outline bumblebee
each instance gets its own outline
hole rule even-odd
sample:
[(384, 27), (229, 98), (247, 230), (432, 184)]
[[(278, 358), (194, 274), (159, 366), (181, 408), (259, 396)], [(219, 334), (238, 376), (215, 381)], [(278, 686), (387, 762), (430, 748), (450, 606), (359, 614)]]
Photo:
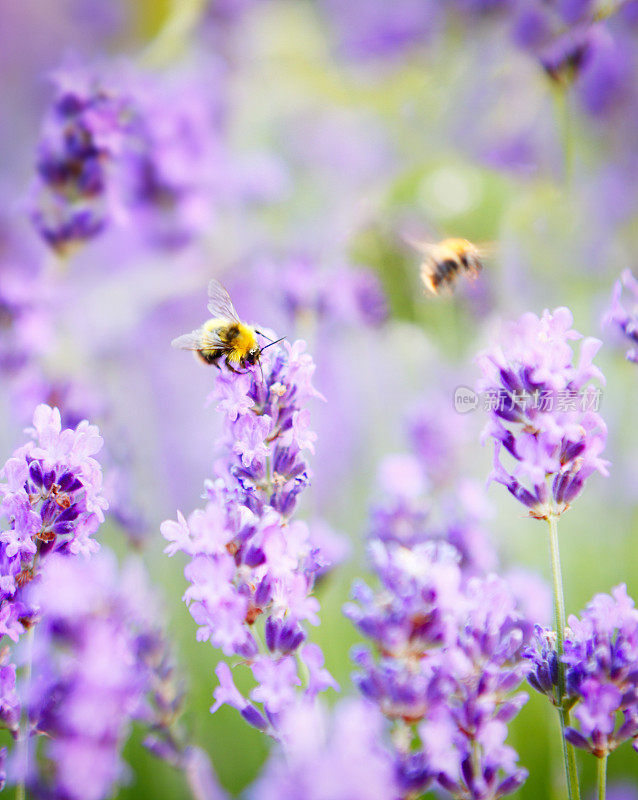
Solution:
[(439, 294), (442, 289), (452, 290), (461, 275), (465, 275), (474, 281), (483, 268), (482, 256), (483, 250), (467, 240), (458, 238), (449, 238), (433, 244), (417, 244), (418, 248), (422, 251), (424, 258), (420, 268), (421, 280), (428, 291), (435, 295)]
[(193, 351), (203, 362), (220, 368), (220, 360), (224, 362), (228, 369), (235, 372), (243, 370), (258, 363), (262, 350), (282, 340), (272, 341), (264, 347), (259, 346), (257, 335), (265, 336), (261, 332), (241, 321), (226, 290), (217, 280), (213, 279), (208, 284), (208, 310), (213, 316), (198, 329), (189, 334), (182, 335), (172, 341), (172, 347)]

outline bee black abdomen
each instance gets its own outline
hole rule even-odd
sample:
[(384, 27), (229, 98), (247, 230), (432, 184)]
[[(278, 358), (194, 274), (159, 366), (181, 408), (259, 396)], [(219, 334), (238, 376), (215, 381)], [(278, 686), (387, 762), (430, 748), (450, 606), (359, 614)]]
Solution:
[(450, 259), (444, 259), (438, 263), (436, 272), (433, 277), (433, 282), (436, 287), (440, 286), (442, 284), (453, 284), (454, 281), (459, 270), (459, 263), (457, 260), (449, 258)]
[(442, 273), (445, 277), (451, 276), (458, 271), (459, 266), (457, 261), (453, 259), (445, 259), (440, 262), (439, 268)]
[(200, 350), (196, 353), (201, 359), (204, 363), (211, 365), (219, 366), (218, 362), (222, 355), (222, 352), (218, 350)]

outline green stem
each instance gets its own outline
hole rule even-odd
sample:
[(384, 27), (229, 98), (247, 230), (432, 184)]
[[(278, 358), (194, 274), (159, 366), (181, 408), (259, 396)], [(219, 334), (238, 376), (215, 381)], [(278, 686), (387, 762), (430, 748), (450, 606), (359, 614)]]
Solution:
[(34, 630), (33, 624), (26, 633), (26, 658), (24, 678), (24, 689), (22, 693), (22, 710), (17, 744), (18, 758), (19, 779), (16, 788), (16, 800), (26, 800), (26, 780), (28, 769), (29, 739), (28, 699), (30, 691), (32, 665)]
[(597, 778), (598, 800), (605, 800), (606, 794), (606, 784), (607, 762), (608, 754), (606, 753), (598, 759), (597, 770)]
[(573, 171), (573, 135), (570, 113), (569, 90), (569, 83), (561, 83), (555, 84), (554, 95), (556, 113), (556, 117), (562, 143), (563, 157), (563, 177), (565, 186), (569, 188), (571, 184)]
[(309, 686), (310, 680), (310, 673), (308, 667), (302, 657), (300, 653), (299, 649), (297, 649), (296, 654), (296, 659), (298, 667), (299, 675), (302, 681), (302, 688), (306, 690)]
[(557, 519), (556, 515), (550, 514), (548, 518), (550, 539), (550, 549), (553, 584), (554, 613), (556, 630), (556, 642), (558, 681), (556, 700), (560, 722), (563, 753), (569, 800), (580, 800), (580, 795), (575, 755), (573, 747), (565, 738), (565, 730), (570, 724), (570, 711), (564, 707), (565, 693), (565, 666), (562, 659), (564, 652), (564, 635), (566, 623), (565, 607), (558, 538)]

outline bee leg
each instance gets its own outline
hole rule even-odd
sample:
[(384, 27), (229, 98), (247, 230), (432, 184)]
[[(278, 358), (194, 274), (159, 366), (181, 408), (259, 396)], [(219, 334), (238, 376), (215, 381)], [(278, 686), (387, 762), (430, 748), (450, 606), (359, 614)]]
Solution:
[(233, 368), (235, 367), (231, 366), (230, 360), (230, 356), (227, 356), (224, 362), (227, 368), (232, 372), (239, 375), (239, 371)]

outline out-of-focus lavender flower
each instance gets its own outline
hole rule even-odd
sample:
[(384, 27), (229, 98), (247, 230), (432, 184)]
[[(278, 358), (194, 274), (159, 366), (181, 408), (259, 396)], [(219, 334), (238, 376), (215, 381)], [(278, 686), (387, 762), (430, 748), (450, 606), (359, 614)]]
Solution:
[[(611, 305), (604, 319), (604, 324), (616, 326), (632, 345), (626, 354), (628, 360), (638, 363), (638, 315), (638, 282), (630, 270), (624, 270), (620, 278), (614, 285), (612, 296)], [(623, 298), (623, 290), (627, 290), (628, 297)]]
[[(538, 518), (562, 513), (580, 493), (587, 478), (595, 471), (607, 475), (607, 463), (600, 457), (606, 441), (606, 425), (597, 411), (598, 395), (588, 384), (591, 379), (603, 380), (602, 372), (591, 362), (601, 343), (593, 338), (583, 339), (578, 364), (573, 363), (574, 354), (570, 342), (581, 337), (571, 326), (573, 317), (567, 308), (559, 308), (552, 314), (546, 310), (540, 318), (531, 313), (524, 314), (518, 321), (505, 326), (498, 343), (477, 358), (483, 374), (479, 389), (492, 399), (490, 417), (484, 433), (495, 440), (494, 466), (490, 479), (501, 483)], [(503, 451), (514, 459), (511, 467), (506, 466), (501, 459)]]
[(123, 151), (130, 130), (132, 111), (130, 98), (119, 89), (100, 82), (79, 69), (58, 72), (54, 77), (55, 97), (44, 125), (38, 150), (37, 181), (32, 191), (32, 219), (40, 234), (48, 244), (61, 253), (99, 234), (114, 216), (121, 214), (121, 199), (117, 194), (112, 174)]
[[(636, 688), (636, 676), (638, 672), (638, 613), (623, 584), (612, 590), (612, 595), (601, 594), (594, 597), (580, 617), (570, 616), (566, 630), (563, 660), (566, 666), (566, 694), (579, 727), (568, 727), (564, 735), (573, 744), (599, 757), (605, 756), (627, 740), (638, 741), (638, 692)], [(528, 679), (534, 688), (554, 699), (558, 676), (555, 633), (537, 626), (534, 645), (525, 654), (533, 665)]]
[(188, 773), (194, 753), (177, 724), (183, 698), (168, 645), (159, 623), (157, 604), (140, 561), (128, 561), (120, 571), (113, 553), (104, 550), (87, 563), (58, 552), (47, 559), (38, 582), (30, 585), (31, 601), (38, 609), (40, 621), (35, 639), (32, 676), (27, 694), (29, 729), (43, 736), (43, 769), (32, 758), (26, 782), (34, 797), (60, 797), (102, 800), (112, 795), (115, 785), (126, 776), (120, 753), (133, 720), (141, 721), (149, 731), (145, 743), (153, 753)]
[(47, 736), (44, 755), (52, 767), (52, 775), (33, 773), (27, 777), (27, 785), (36, 797), (46, 796), (50, 790), (57, 796), (98, 800), (109, 797), (123, 773), (120, 750), (127, 736), (132, 717), (139, 713), (145, 685), (145, 676), (136, 663), (133, 637), (127, 623), (124, 598), (118, 596), (115, 560), (104, 555), (85, 563), (58, 555), (48, 559), (39, 584), (35, 587), (34, 599), (41, 610), (41, 620), (35, 641), (32, 679), (29, 696), (29, 719), (33, 728)]
[(358, 325), (375, 328), (386, 320), (388, 313), (386, 298), (379, 279), (372, 270), (346, 265), (323, 268), (312, 258), (305, 254), (278, 260), (267, 258), (260, 259), (252, 266), (259, 277), (260, 284), (264, 281), (273, 287), (273, 294), (280, 298), (280, 305), (288, 320), (303, 325), (307, 320), (327, 323), (325, 334), (329, 336), (334, 323), (347, 326)]
[(45, 284), (38, 276), (3, 260), (0, 270), (0, 371), (4, 376), (12, 376), (21, 371), (46, 350), (47, 345), (51, 340), (51, 322), (45, 299)]
[(599, 6), (591, 0), (566, 0), (560, 3), (545, 3), (536, 1), (517, 4), (513, 19), (513, 36), (515, 43), (532, 53), (551, 79), (566, 87), (573, 83), (584, 109), (593, 117), (608, 117), (618, 109), (628, 109), (635, 100), (635, 59), (632, 46), (627, 42), (619, 12), (623, 4), (612, 6), (601, 15)]
[(13, 393), (16, 416), (27, 425), (32, 416), (33, 408), (42, 403), (59, 410), (61, 417), (61, 423), (64, 428), (76, 428), (82, 420), (103, 418), (107, 412), (105, 398), (93, 387), (83, 382), (67, 377), (47, 377), (37, 366), (25, 370), (16, 381)]
[[(497, 798), (516, 790), (526, 778), (526, 772), (516, 766), (516, 753), (504, 744), (507, 724), (526, 701), (527, 695), (514, 692), (528, 671), (522, 656), (531, 629), (517, 611), (516, 600), (506, 582), (495, 577), (463, 579), (456, 552), (450, 545), (429, 543), (410, 547), (376, 541), (371, 546), (374, 567), (383, 585), (378, 593), (359, 583), (353, 589), (354, 602), (343, 611), (376, 646), (378, 660), (367, 647), (356, 649), (354, 659), (360, 669), (354, 679), (363, 695), (377, 704), (385, 716), (395, 723), (396, 768), (403, 791), (421, 793), (434, 781), (457, 797)], [(405, 724), (418, 726), (413, 733)]]
[(107, 503), (103, 495), (101, 466), (93, 457), (102, 448), (102, 440), (96, 427), (83, 420), (74, 430), (62, 428), (59, 410), (41, 404), (35, 410), (31, 435), (33, 440), (15, 451), (0, 473), (5, 482), (0, 484), (0, 513), (8, 520), (0, 533), (2, 569), (0, 596), (4, 633), (16, 641), (26, 624), (31, 624), (36, 610), (23, 601), (21, 590), (38, 574), (41, 559), (53, 552), (88, 555), (99, 548), (93, 536), (103, 518)]
[[(454, 546), (461, 560), (461, 566), (465, 575), (486, 573), (495, 568), (497, 560), (495, 550), (484, 524), (487, 503), (484, 489), (469, 481), (459, 481), (446, 491), (435, 494), (431, 491), (428, 475), (440, 478), (438, 465), (443, 472), (450, 464), (453, 455), (449, 451), (436, 462), (407, 454), (388, 455), (380, 464), (377, 481), (381, 498), (372, 506), (370, 536), (372, 540), (394, 541), (407, 547), (430, 541), (448, 543)], [(436, 513), (438, 504), (442, 513)], [(425, 445), (423, 437), (420, 444)]]
[(9, 661), (10, 653), (8, 648), (3, 648), (0, 658), (0, 720), (2, 727), (16, 735), (19, 728), (21, 707), (19, 697), (16, 688), (16, 665)]
[[(33, 414), (32, 440), (15, 451), (0, 471), (0, 518), (5, 520), (0, 531), (0, 637), (6, 636), (15, 643), (23, 633), (41, 619), (41, 605), (32, 587), (41, 585), (43, 568), (53, 559), (68, 557), (81, 553), (88, 555), (99, 547), (92, 537), (104, 517), (106, 502), (103, 496), (101, 466), (93, 457), (101, 448), (102, 440), (96, 427), (83, 420), (74, 430), (62, 428), (59, 410), (40, 404)], [(22, 714), (16, 686), (16, 666), (10, 662), (10, 650), (6, 645), (0, 657), (0, 716), (3, 725), (17, 738), (29, 742), (28, 732), (20, 731)]]
[(246, 700), (235, 687), (228, 665), (222, 662), (216, 671), (221, 685), (215, 690), (215, 710), (225, 703), (235, 706), (249, 723), (261, 729), (276, 727), (279, 714), (296, 698), (300, 681), (298, 661), (305, 663), (306, 695), (335, 685), (310, 645), (306, 644), (305, 623), (317, 624), (319, 605), (312, 592), (315, 576), (326, 564), (321, 552), (313, 548), (307, 524), (291, 519), (298, 495), (309, 482), (304, 450), (313, 450), (313, 436), (309, 428), (307, 402), (318, 395), (311, 382), (315, 364), (304, 351), (306, 343), (300, 341), (264, 351), (259, 367), (242, 373), (221, 372), (210, 399), (224, 415), (224, 427), (218, 450), (214, 479), (207, 484), (205, 508), (162, 524), (162, 533), (169, 542), (166, 551), (170, 556), (180, 550), (192, 558), (184, 573), (190, 584), (184, 597), (198, 626), (198, 639), (209, 640), (228, 656), (237, 655), (249, 662), (257, 685)]
[[(408, 548), (394, 543), (383, 543), (375, 539), (369, 547), (374, 568), (380, 578), (384, 591), (380, 593), (373, 592), (365, 583), (357, 583), (353, 588), (353, 602), (345, 606), (344, 613), (365, 635), (374, 640), (380, 652), (392, 658), (418, 661), (430, 647), (451, 643), (455, 636), (459, 611), (460, 588), (462, 577), (457, 561), (457, 552), (451, 547), (428, 542)], [(384, 704), (384, 710), (389, 716), (410, 717), (402, 703), (400, 712), (394, 713), (389, 705)], [(365, 657), (360, 652), (357, 659)], [(358, 685), (366, 693), (363, 684)]]
[(458, 472), (459, 457), (465, 450), (469, 435), (465, 417), (456, 413), (450, 400), (450, 395), (434, 395), (410, 413), (407, 426), (409, 439), (412, 447), (431, 483), (436, 486), (444, 485)]
[(135, 127), (124, 165), (125, 202), (143, 237), (152, 244), (172, 248), (188, 243), (194, 236), (212, 225), (215, 204), (222, 192), (228, 155), (222, 149), (220, 126), (223, 110), (217, 99), (219, 92), (219, 78), (212, 63), (206, 66), (207, 78), (205, 85), (191, 76), (171, 83), (139, 78), (135, 87)]
[(400, 796), (400, 788), (397, 782), (392, 758), (383, 743), (383, 718), (373, 706), (362, 700), (342, 700), (333, 713), (333, 718), (329, 720), (325, 710), (318, 705), (300, 704), (287, 711), (283, 718), (281, 752), (274, 753), (261, 776), (250, 792), (252, 800), (274, 800), (284, 797), (292, 797), (304, 800), (383, 800)]
[(98, 235), (112, 223), (135, 223), (135, 231), (151, 243), (169, 247), (183, 244), (211, 223), (211, 211), (224, 169), (224, 158), (220, 152), (219, 124), (221, 111), (215, 92), (190, 80), (169, 86), (133, 70), (113, 69), (108, 77), (79, 67), (59, 71), (54, 77), (56, 94), (41, 135), (37, 167), (38, 173), (31, 200), (33, 223), (48, 244), (62, 253)]

